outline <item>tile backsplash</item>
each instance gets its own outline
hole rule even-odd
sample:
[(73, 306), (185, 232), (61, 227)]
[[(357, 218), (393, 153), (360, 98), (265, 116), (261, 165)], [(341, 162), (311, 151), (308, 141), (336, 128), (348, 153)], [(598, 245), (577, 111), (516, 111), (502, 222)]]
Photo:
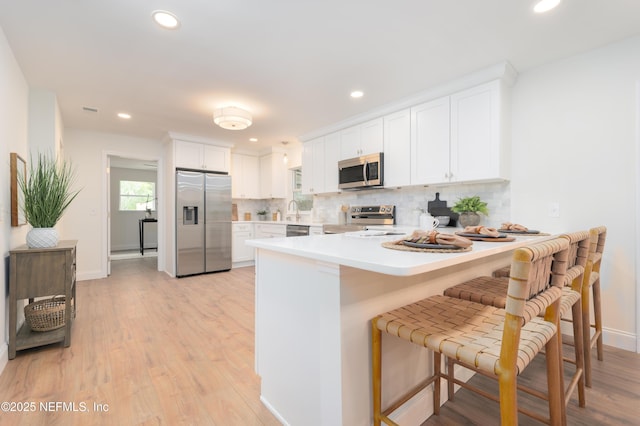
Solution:
[(477, 195), (488, 204), (489, 215), (482, 218), (481, 223), (488, 226), (497, 227), (503, 222), (510, 220), (510, 193), (509, 182), (493, 182), (489, 183), (480, 183), (442, 186), (423, 186), (407, 187), (396, 189), (378, 189), (358, 191), (346, 191), (336, 194), (319, 195), (314, 197), (313, 217), (315, 222), (330, 223), (338, 223), (338, 214), (341, 205), (367, 205), (392, 204), (396, 206), (396, 220), (397, 224), (409, 226), (417, 226), (420, 212), (427, 209), (428, 202), (435, 200), (435, 193), (440, 192), (440, 201), (446, 201), (448, 207), (452, 207), (457, 200), (462, 197)]
[[(338, 216), (341, 205), (367, 205), (392, 204), (396, 206), (396, 220), (398, 225), (417, 226), (420, 212), (427, 209), (428, 202), (434, 200), (436, 192), (440, 192), (440, 201), (446, 201), (448, 207), (452, 207), (457, 200), (462, 197), (477, 195), (488, 204), (489, 215), (482, 217), (481, 223), (487, 226), (498, 227), (501, 223), (511, 220), (510, 209), (510, 186), (509, 181), (501, 182), (480, 183), (440, 186), (417, 186), (394, 189), (378, 189), (355, 191), (317, 195), (313, 197), (313, 208), (311, 221), (317, 223), (338, 223)], [(238, 214), (241, 221), (245, 212), (250, 212), (253, 220), (258, 220), (256, 211), (264, 209), (271, 213), (280, 210), (284, 219), (287, 206), (287, 200), (281, 199), (257, 200), (232, 199), (238, 206)]]

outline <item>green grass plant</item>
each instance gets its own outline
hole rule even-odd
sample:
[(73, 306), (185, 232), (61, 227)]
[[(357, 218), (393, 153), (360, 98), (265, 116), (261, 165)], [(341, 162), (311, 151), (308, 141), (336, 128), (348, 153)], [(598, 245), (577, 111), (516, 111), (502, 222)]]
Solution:
[(75, 175), (74, 171), (69, 162), (65, 161), (58, 162), (54, 156), (39, 153), (36, 162), (32, 156), (27, 175), (19, 178), (19, 187), (23, 194), (23, 203), (22, 208), (27, 222), (35, 228), (53, 228), (62, 216), (65, 210), (78, 194), (79, 190), (71, 190)]

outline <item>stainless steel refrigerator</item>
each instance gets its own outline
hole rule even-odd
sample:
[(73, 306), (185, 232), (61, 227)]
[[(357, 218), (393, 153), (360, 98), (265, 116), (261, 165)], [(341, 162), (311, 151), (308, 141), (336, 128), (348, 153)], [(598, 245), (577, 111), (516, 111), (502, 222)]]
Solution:
[(180, 277), (190, 275), (229, 270), (231, 269), (231, 224), (232, 212), (231, 189), (231, 177), (225, 174), (176, 169), (176, 276)]

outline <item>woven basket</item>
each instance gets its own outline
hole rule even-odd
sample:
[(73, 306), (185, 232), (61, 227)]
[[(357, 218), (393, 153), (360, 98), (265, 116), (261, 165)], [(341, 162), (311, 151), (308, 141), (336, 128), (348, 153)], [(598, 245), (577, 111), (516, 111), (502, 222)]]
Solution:
[(48, 331), (60, 328), (65, 325), (65, 296), (54, 296), (53, 298), (36, 301), (25, 306), (24, 311), (27, 323), (33, 331)]

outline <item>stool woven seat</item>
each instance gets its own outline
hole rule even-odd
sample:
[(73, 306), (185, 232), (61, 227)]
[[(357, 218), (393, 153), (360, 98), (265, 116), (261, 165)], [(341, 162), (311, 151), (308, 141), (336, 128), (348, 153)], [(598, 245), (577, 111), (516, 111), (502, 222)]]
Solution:
[[(491, 306), (437, 295), (386, 313), (377, 318), (376, 327), (380, 330), (416, 344), (438, 351), (447, 356), (472, 365), (485, 372), (495, 375), (500, 358), (505, 310)], [(535, 317), (521, 328), (520, 344), (517, 353), (517, 364), (518, 374), (525, 369), (534, 357), (556, 333), (556, 325)]]
[[(505, 308), (507, 297), (508, 279), (500, 278), (484, 277), (477, 277), (465, 282), (447, 289), (443, 292), (445, 296), (471, 301), (500, 308)], [(524, 321), (529, 321), (542, 313), (563, 292), (559, 289), (553, 288), (547, 292), (529, 299), (525, 305), (523, 313)]]
[[(453, 385), (457, 384), (500, 402), (501, 424), (506, 425), (518, 425), (518, 410), (552, 425), (564, 424), (564, 391), (561, 379), (561, 354), (559, 350), (558, 328), (560, 301), (568, 261), (569, 245), (566, 238), (555, 238), (515, 250), (511, 266), (511, 276), (508, 281), (501, 280), (507, 286), (505, 308), (441, 295), (430, 297), (379, 315), (372, 319), (372, 370), (374, 425), (384, 422), (391, 425), (397, 424), (388, 416), (423, 389), (433, 384), (433, 405), (435, 415), (440, 413), (441, 378), (448, 381), (448, 398), (453, 401)], [(383, 410), (382, 405), (382, 332), (433, 351), (433, 374)], [(518, 408), (517, 395), (518, 386), (517, 377), (543, 348), (547, 359), (547, 387), (550, 418), (545, 418)], [(497, 379), (499, 384), (499, 397), (494, 396), (455, 379), (454, 363)], [(446, 372), (441, 371), (442, 355), (446, 357), (448, 367)]]

